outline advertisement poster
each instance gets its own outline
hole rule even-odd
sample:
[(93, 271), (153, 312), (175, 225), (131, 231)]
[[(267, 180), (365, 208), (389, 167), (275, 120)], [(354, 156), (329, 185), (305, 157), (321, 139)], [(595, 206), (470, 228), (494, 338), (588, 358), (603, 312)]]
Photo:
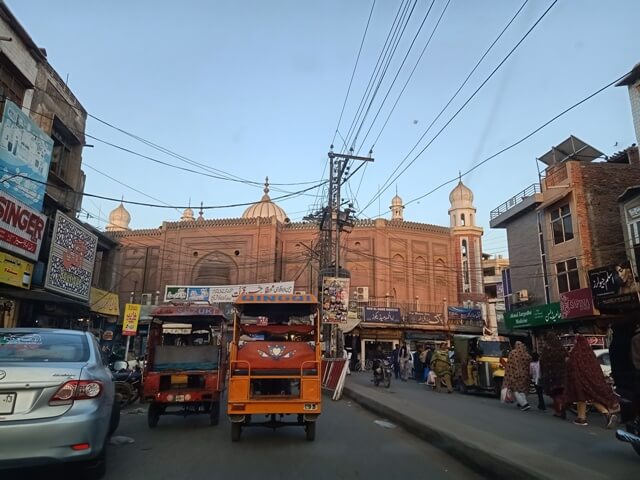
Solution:
[(337, 324), (346, 323), (348, 314), (349, 304), (349, 296), (350, 278), (323, 277), (322, 300), (322, 322), (331, 324), (333, 323)]
[(625, 261), (618, 264), (605, 266), (595, 269), (589, 271), (589, 280), (595, 306), (602, 312), (636, 309), (640, 303), (638, 291), (639, 289), (630, 262)]
[(214, 286), (200, 286), (168, 285), (165, 289), (165, 302), (175, 301), (184, 302), (233, 303), (238, 296), (245, 294), (294, 294), (294, 282), (280, 282), (278, 283), (246, 284), (240, 285)]
[(97, 236), (93, 234), (65, 215), (58, 211), (56, 215), (48, 266), (44, 285), (46, 289), (89, 302), (92, 277), (97, 247)]
[(42, 208), (54, 141), (43, 131), (13, 102), (6, 99), (0, 132), (0, 179), (5, 180), (2, 184), (4, 191), (28, 206), (40, 212)]
[(39, 254), (43, 238), (47, 217), (44, 215), (32, 209), (5, 193), (0, 191), (0, 247), (11, 252), (22, 256), (30, 260), (37, 261)]
[(566, 319), (571, 319), (594, 315), (594, 305), (591, 291), (589, 287), (562, 293), (560, 295), (560, 306), (562, 317)]
[(119, 316), (120, 312), (119, 307), (119, 298), (117, 294), (93, 287), (91, 287), (90, 300), (90, 311), (104, 315), (111, 316)]
[(127, 303), (125, 306), (124, 319), (123, 317), (122, 336), (135, 336), (137, 332), (140, 315), (141, 305), (139, 304), (131, 304)]
[(16, 257), (7, 253), (0, 252), (0, 283), (26, 289), (30, 289), (33, 270), (33, 264), (25, 260)]

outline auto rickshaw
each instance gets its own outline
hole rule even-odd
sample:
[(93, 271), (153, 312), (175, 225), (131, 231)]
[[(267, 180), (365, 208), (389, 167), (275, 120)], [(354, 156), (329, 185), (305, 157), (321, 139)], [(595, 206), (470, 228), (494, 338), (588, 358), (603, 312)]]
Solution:
[(274, 429), (286, 426), (299, 426), (305, 429), (307, 441), (315, 440), (316, 421), (321, 413), (321, 375), (320, 319), (317, 298), (309, 294), (275, 295), (247, 294), (239, 296), (235, 303), (234, 328), (230, 351), (230, 369), (227, 411), (231, 424), (231, 441), (240, 441), (241, 431), (248, 427), (260, 426)]
[(462, 393), (471, 392), (490, 392), (499, 397), (505, 373), (505, 366), (510, 348), (510, 343), (507, 337), (497, 336), (454, 335), (453, 340), (455, 348), (455, 373), (457, 389)]
[(148, 413), (148, 426), (155, 429), (161, 415), (187, 415), (208, 414), (211, 425), (218, 425), (220, 415), (220, 398), (225, 386), (226, 366), (226, 351), (224, 337), (226, 319), (218, 308), (206, 305), (184, 305), (157, 306), (151, 313), (153, 319), (149, 329), (146, 363), (143, 374), (143, 401), (150, 402)]

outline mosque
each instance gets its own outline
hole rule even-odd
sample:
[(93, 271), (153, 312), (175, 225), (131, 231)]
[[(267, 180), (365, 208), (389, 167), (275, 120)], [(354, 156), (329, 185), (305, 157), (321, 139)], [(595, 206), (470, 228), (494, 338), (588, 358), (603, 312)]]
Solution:
[[(291, 222), (282, 208), (270, 199), (268, 178), (262, 198), (247, 208), (240, 218), (206, 219), (201, 209), (196, 219), (192, 208), (185, 209), (179, 220), (166, 220), (158, 229), (130, 229), (131, 217), (122, 203), (109, 215), (108, 234), (121, 244), (116, 272), (121, 303), (159, 294), (162, 299), (166, 285), (229, 285), (294, 281), (296, 291), (318, 292), (319, 227), (312, 222)], [(481, 242), (483, 230), (475, 224), (476, 216), (472, 191), (460, 181), (450, 193), (450, 226), (440, 226), (404, 220), (404, 203), (397, 193), (391, 202), (391, 219), (356, 220), (350, 233), (341, 236), (341, 265), (351, 273), (351, 294), (361, 307), (400, 309), (402, 325), (370, 325), (376, 340), (397, 342), (407, 328), (417, 332), (443, 328), (438, 323), (446, 314), (448, 306), (472, 306), (484, 301)]]

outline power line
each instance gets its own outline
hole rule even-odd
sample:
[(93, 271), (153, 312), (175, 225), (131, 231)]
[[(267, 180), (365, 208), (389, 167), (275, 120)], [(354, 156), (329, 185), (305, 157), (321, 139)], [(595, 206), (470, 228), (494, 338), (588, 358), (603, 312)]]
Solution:
[(408, 154), (394, 171), (386, 182), (386, 186), (381, 189), (364, 208), (365, 210), (383, 193), (388, 189), (390, 185), (394, 182), (409, 168), (413, 165), (413, 164), (442, 133), (464, 109), (506, 62), (524, 41), (539, 24), (549, 12), (556, 4), (559, 0), (554, 0), (551, 4), (521, 38), (516, 44), (502, 60), (476, 89), (471, 95), (452, 116), (441, 128), (435, 135), (418, 153), (393, 179), (391, 178), (401, 165), (407, 160), (409, 156), (417, 147), (426, 134), (426, 130)]

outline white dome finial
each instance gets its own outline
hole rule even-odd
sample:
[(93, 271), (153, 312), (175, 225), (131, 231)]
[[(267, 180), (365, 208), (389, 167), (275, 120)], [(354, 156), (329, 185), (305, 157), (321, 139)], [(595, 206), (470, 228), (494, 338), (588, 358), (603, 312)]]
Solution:
[(107, 231), (125, 231), (130, 230), (129, 225), (131, 218), (131, 216), (124, 206), (122, 197), (120, 205), (115, 208), (109, 215), (109, 222), (104, 229)]

